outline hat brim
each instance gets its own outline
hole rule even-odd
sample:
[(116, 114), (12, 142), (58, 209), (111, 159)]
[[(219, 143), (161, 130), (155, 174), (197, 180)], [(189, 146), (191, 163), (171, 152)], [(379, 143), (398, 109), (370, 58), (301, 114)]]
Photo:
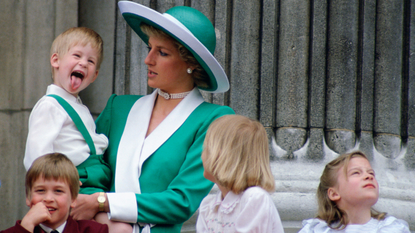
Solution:
[(120, 11), (126, 21), (130, 26), (147, 45), (148, 43), (148, 36), (141, 31), (140, 26), (141, 23), (145, 23), (163, 31), (178, 41), (188, 49), (207, 73), (209, 77), (209, 84), (207, 88), (200, 87), (198, 88), (212, 93), (219, 93), (226, 92), (229, 88), (229, 83), (226, 74), (216, 59), (202, 43), (186, 28), (182, 25), (180, 25), (172, 20), (173, 17), (166, 14), (162, 14), (152, 9), (137, 3), (126, 1), (120, 1), (118, 4)]

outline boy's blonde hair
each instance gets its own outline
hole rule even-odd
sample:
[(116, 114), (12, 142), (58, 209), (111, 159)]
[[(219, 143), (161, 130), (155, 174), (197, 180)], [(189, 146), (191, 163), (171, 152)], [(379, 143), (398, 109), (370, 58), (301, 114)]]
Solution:
[(26, 189), (26, 196), (28, 199), (31, 195), (31, 189), (34, 183), (37, 179), (42, 178), (48, 180), (52, 179), (58, 181), (62, 181), (68, 184), (71, 192), (72, 201), (76, 199), (80, 188), (79, 177), (78, 172), (74, 164), (64, 155), (60, 153), (51, 153), (40, 157), (35, 160), (32, 165), (29, 169), (26, 175), (25, 187)]
[[(53, 42), (51, 47), (50, 56), (56, 53), (61, 57), (65, 55), (73, 46), (80, 45), (85, 46), (90, 44), (92, 48), (97, 50), (98, 54), (98, 60), (96, 66), (98, 71), (103, 59), (103, 41), (100, 35), (93, 30), (89, 28), (83, 27), (73, 27), (60, 34)], [(52, 73), (53, 75), (53, 68)]]
[[(343, 167), (343, 171), (347, 176), (347, 170), (349, 163), (352, 158), (360, 157), (365, 159), (369, 161), (365, 154), (359, 151), (343, 154), (339, 156), (326, 165), (320, 178), (320, 183), (317, 190), (318, 208), (318, 212), (317, 217), (327, 222), (328, 226), (333, 229), (343, 229), (348, 225), (349, 219), (346, 213), (339, 208), (334, 201), (330, 200), (328, 193), (328, 189), (336, 186), (338, 181), (338, 172), (341, 167)], [(380, 220), (385, 218), (386, 213), (376, 211), (375, 209), (371, 208), (371, 216)]]
[(219, 185), (227, 188), (238, 195), (249, 187), (254, 186), (259, 186), (270, 192), (275, 190), (275, 182), (270, 168), (269, 159), (268, 137), (264, 127), (259, 122), (240, 115), (226, 115), (215, 120), (209, 127), (204, 143), (204, 150), (205, 156), (204, 165), (205, 169), (213, 175)]
[(143, 23), (140, 25), (140, 29), (149, 37), (152, 36), (172, 40), (175, 46), (178, 50), (181, 58), (184, 61), (190, 66), (194, 68), (192, 72), (192, 77), (196, 86), (204, 88), (208, 88), (209, 78), (207, 73), (199, 63), (190, 51), (183, 45), (175, 39), (163, 31), (147, 24)]

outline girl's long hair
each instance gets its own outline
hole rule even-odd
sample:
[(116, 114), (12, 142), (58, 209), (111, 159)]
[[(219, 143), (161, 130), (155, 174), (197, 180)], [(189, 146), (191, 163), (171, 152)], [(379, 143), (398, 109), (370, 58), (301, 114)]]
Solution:
[[(347, 168), (349, 163), (351, 159), (356, 157), (360, 157), (364, 158), (368, 160), (365, 154), (359, 151), (355, 151), (357, 152), (353, 152), (341, 155), (326, 165), (320, 178), (320, 183), (317, 190), (318, 210), (317, 218), (319, 218), (327, 222), (328, 226), (333, 229), (343, 229), (348, 225), (349, 219), (346, 213), (338, 207), (334, 201), (330, 200), (328, 193), (328, 189), (337, 185), (338, 173), (339, 169), (343, 167), (344, 172), (347, 173)], [(377, 211), (371, 208), (371, 215), (372, 217), (380, 220), (385, 218), (386, 213)]]

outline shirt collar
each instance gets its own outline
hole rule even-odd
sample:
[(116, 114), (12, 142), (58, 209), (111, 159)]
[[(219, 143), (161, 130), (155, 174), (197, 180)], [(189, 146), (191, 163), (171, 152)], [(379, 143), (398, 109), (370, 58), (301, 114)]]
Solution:
[(75, 102), (81, 104), (82, 104), (82, 102), (79, 96), (77, 97), (76, 97), (69, 93), (67, 91), (60, 87), (54, 84), (52, 84), (47, 87), (46, 95), (51, 94), (55, 94), (60, 96), (66, 100), (68, 101)]
[(243, 192), (239, 194), (236, 194), (231, 191), (230, 190), (222, 201), (222, 193), (220, 192), (218, 192), (216, 196), (215, 201), (211, 207), (212, 209), (219, 208), (221, 212), (228, 213), (232, 212), (236, 205), (239, 203), (242, 196)]
[(64, 223), (55, 229), (53, 229), (44, 225), (45, 224), (39, 224), (39, 225), (46, 233), (50, 233), (51, 231), (56, 230), (60, 233), (62, 233), (66, 225), (67, 221), (64, 222)]

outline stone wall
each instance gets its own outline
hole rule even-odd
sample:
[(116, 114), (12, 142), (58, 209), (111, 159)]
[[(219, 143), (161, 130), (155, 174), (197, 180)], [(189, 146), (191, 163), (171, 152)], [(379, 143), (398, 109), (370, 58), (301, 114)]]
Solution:
[[(415, 185), (411, 179), (415, 174), (415, 62), (413, 57), (415, 24), (415, 1), (380, 0), (376, 1), (343, 0), (256, 0), (252, 1), (232, 0), (142, 0), (136, 1), (162, 12), (176, 5), (188, 5), (200, 10), (214, 23), (217, 35), (217, 44), (215, 55), (229, 76), (231, 88), (226, 94), (204, 94), (205, 99), (211, 102), (231, 106), (237, 113), (260, 120), (268, 130), (272, 150), (271, 163), (278, 190), (272, 195), (288, 233), (295, 232), (300, 227), (302, 219), (313, 217), (316, 211), (315, 192), (323, 166), (340, 153), (355, 149), (361, 150), (369, 155), (380, 185), (380, 199), (376, 207), (409, 222), (411, 230), (415, 231)], [(97, 80), (80, 95), (95, 116), (99, 114), (111, 94), (145, 94), (150, 92), (146, 82), (146, 46), (129, 28), (119, 13), (115, 0), (67, 0), (63, 1), (45, 0), (0, 1), (0, 70), (2, 74), (0, 91), (0, 155), (3, 161), (0, 165), (0, 230), (11, 226), (28, 211), (24, 204), (24, 170), (22, 162), (27, 131), (27, 119), (31, 109), (50, 83), (49, 49), (53, 39), (60, 33), (71, 26), (87, 26), (99, 32), (105, 41), (104, 60)], [(192, 232), (195, 217), (183, 228)]]
[(27, 211), (25, 203), (25, 191), (24, 187), (25, 171), (23, 164), (24, 151), (27, 132), (27, 121), (31, 109), (38, 99), (44, 94), (47, 85), (51, 83), (49, 56), (50, 47), (53, 40), (57, 35), (70, 26), (77, 26), (78, 5), (77, 1), (56, 1), (52, 0), (46, 1), (33, 1), (13, 0), (13, 1), (0, 1), (0, 78), (1, 82), (0, 89), (0, 155), (1, 159), (0, 168), (0, 229), (4, 229), (13, 225), (17, 219), (21, 219)]

